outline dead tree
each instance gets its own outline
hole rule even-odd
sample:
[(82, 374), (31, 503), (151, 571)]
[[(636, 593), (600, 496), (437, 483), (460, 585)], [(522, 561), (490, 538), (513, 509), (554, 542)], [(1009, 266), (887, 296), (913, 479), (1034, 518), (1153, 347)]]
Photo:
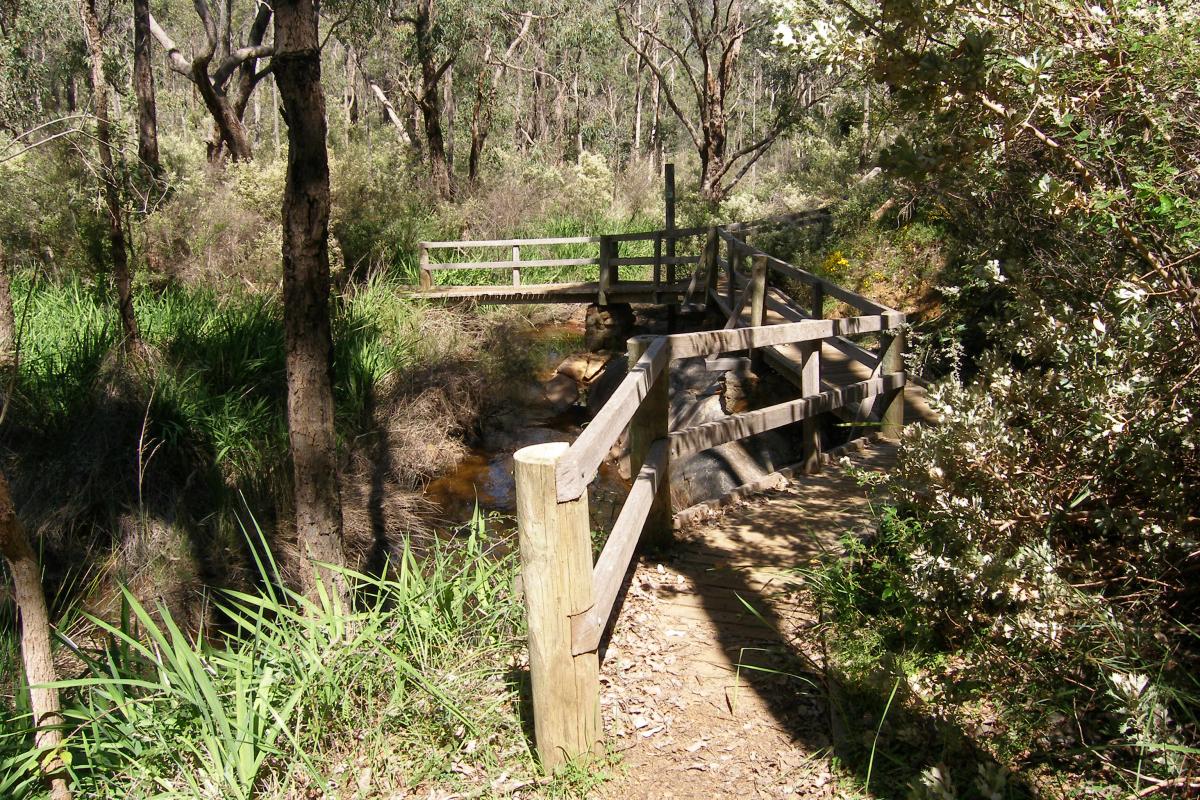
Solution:
[(317, 598), (313, 574), (321, 574), (328, 589), (347, 600), (344, 576), (324, 568), (313, 573), (313, 562), (339, 566), (345, 564), (335, 433), (332, 382), (333, 352), (329, 306), (330, 282), (328, 239), (330, 200), (327, 130), (316, 13), (313, 0), (275, 0), (275, 53), (272, 62), (287, 124), (289, 148), (282, 212), (283, 228), (284, 317), (287, 381), (287, 411), (295, 495), (295, 524), (307, 597)]
[(49, 613), (41, 580), (41, 570), (24, 528), (15, 512), (7, 479), (0, 470), (0, 554), (4, 558), (12, 578), (15, 602), (19, 618), (21, 655), (30, 694), (30, 706), (35, 727), (35, 744), (45, 755), (39, 760), (54, 800), (70, 800), (71, 794), (64, 771), (64, 765), (57, 751), (63, 742), (61, 710), (58, 691), (50, 685), (57, 681), (51, 649)]
[(149, 17), (150, 30), (166, 53), (170, 68), (194, 84), (214, 122), (214, 133), (208, 145), (209, 161), (218, 161), (227, 153), (235, 160), (250, 160), (254, 154), (251, 140), (243, 121), (246, 108), (256, 85), (272, 70), (271, 66), (257, 70), (258, 60), (272, 55), (274, 48), (263, 43), (272, 18), (272, 5), (260, 2), (245, 38), (247, 45), (232, 49), (232, 24), (231, 2), (220, 8), (213, 7), (210, 0), (194, 0), (193, 4), (204, 31), (203, 44), (191, 59), (187, 58), (153, 16)]

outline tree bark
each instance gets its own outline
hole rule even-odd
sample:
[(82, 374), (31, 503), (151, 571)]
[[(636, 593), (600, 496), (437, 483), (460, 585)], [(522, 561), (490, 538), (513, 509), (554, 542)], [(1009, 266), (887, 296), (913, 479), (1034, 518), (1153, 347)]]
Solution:
[[(0, 471), (0, 550), (12, 575), (15, 601), (19, 617), (21, 654), (30, 693), (30, 704), (36, 729), (35, 744), (45, 753), (54, 753), (63, 741), (61, 708), (57, 689), (45, 687), (57, 680), (51, 651), (49, 615), (38, 563), (23, 526), (16, 515), (7, 478)], [(56, 755), (42, 759), (42, 769), (54, 800), (70, 800), (71, 796), (61, 759)]]
[(442, 124), (443, 106), (439, 83), (453, 63), (453, 56), (439, 65), (434, 40), (434, 28), (435, 0), (419, 0), (413, 16), (410, 20), (413, 25), (417, 55), (421, 71), (421, 86), (416, 101), (422, 115), (428, 160), (434, 189), (441, 199), (451, 199), (454, 193), (452, 176)]
[(0, 371), (8, 372), (17, 366), (16, 335), (16, 324), (13, 303), (11, 293), (11, 282), (6, 255), (0, 242)]
[(134, 16), (134, 56), (133, 85), (138, 107), (138, 151), (140, 164), (156, 181), (162, 175), (157, 136), (155, 84), (152, 68), (152, 41), (149, 22), (149, 0), (133, 0)]
[(124, 346), (127, 352), (134, 352), (140, 349), (140, 337), (132, 301), (132, 277), (128, 259), (118, 177), (112, 154), (111, 131), (108, 108), (108, 89), (104, 75), (100, 28), (94, 0), (80, 0), (79, 11), (89, 58), (97, 141), (101, 166), (100, 176), (103, 186), (109, 225), (109, 240), (120, 315), (124, 336)]
[(283, 222), (284, 318), (288, 391), (287, 410), (295, 492), (295, 523), (302, 560), (304, 593), (311, 599), (317, 599), (315, 576), (320, 575), (329, 591), (348, 601), (346, 582), (341, 574), (321, 568), (313, 569), (312, 561), (340, 566), (345, 564), (332, 389), (333, 348), (329, 310), (330, 272), (328, 254), (328, 230), (330, 200), (325, 99), (321, 83), (320, 52), (316, 11), (312, 0), (276, 0), (274, 70), (287, 122), (289, 150), (282, 214)]

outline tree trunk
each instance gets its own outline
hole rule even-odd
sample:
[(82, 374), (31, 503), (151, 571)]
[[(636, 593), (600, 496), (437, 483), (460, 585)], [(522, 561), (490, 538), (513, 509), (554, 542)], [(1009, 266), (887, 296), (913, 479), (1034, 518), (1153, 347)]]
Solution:
[(0, 243), (0, 372), (8, 372), (17, 366), (16, 337), (16, 326), (13, 303), (11, 293), (11, 283), (7, 260), (2, 243)]
[(21, 653), (27, 682), (30, 686), (30, 704), (36, 729), (35, 743), (45, 754), (54, 753), (53, 757), (43, 756), (39, 759), (54, 800), (70, 800), (71, 795), (63, 769), (63, 763), (55, 751), (63, 741), (59, 696), (56, 688), (43, 688), (57, 680), (51, 652), (49, 613), (41, 580), (41, 572), (23, 526), (16, 515), (6, 477), (0, 471), (0, 549), (12, 577), (15, 602), (19, 617)]
[(329, 310), (330, 272), (328, 256), (328, 230), (330, 200), (325, 101), (321, 80), (317, 16), (312, 0), (276, 0), (274, 70), (288, 126), (289, 153), (282, 211), (283, 224), (284, 316), (288, 392), (287, 405), (289, 434), (295, 489), (295, 521), (306, 595), (316, 600), (316, 574), (345, 604), (348, 592), (344, 577), (330, 570), (313, 569), (312, 561), (341, 566), (345, 561), (335, 434), (332, 383), (333, 348)]
[(453, 172), (455, 146), (455, 132), (457, 108), (453, 85), (453, 64), (445, 72), (443, 84), (444, 88), (443, 107), (445, 111), (446, 125), (445, 129), (446, 147), (446, 157), (448, 169)]
[(156, 181), (162, 173), (159, 156), (157, 130), (155, 87), (152, 66), (152, 40), (149, 23), (149, 0), (134, 0), (134, 55), (133, 86), (137, 100), (138, 112), (138, 151), (140, 164)]
[(453, 195), (450, 169), (441, 122), (441, 106), (440, 97), (436, 89), (430, 95), (423, 98), (419, 104), (422, 111), (429, 164), (435, 191), (442, 200), (450, 199)]
[(434, 40), (434, 21), (435, 5), (434, 0), (419, 0), (413, 20), (417, 55), (421, 71), (421, 84), (417, 104), (422, 116), (431, 175), (435, 190), (441, 199), (450, 199), (453, 195), (452, 174), (442, 124), (443, 105), (440, 81), (452, 65), (453, 58), (439, 65)]
[(473, 185), (478, 182), (483, 152), (492, 122), (491, 104), (493, 99), (485, 78), (485, 73), (481, 70), (476, 79), (475, 95), (470, 124), (470, 149), (468, 161), (468, 181)]
[(103, 70), (103, 55), (99, 22), (93, 0), (80, 0), (80, 15), (89, 56), (91, 82), (102, 180), (109, 221), (109, 240), (120, 315), (124, 336), (124, 345), (127, 352), (140, 350), (140, 338), (132, 301), (132, 278), (128, 259), (117, 171), (113, 161), (108, 105), (108, 92)]

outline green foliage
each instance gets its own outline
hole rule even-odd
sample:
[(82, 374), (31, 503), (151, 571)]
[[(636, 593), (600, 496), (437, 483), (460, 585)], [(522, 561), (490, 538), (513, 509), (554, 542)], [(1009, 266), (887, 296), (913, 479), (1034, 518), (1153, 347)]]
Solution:
[[(479, 515), (458, 541), (433, 545), (420, 556), (407, 545), (382, 578), (347, 572), (361, 605), (345, 610), (325, 601), (316, 605), (284, 587), (260, 532), (251, 543), (260, 556), (257, 590), (225, 592), (214, 599), (225, 629), (208, 637), (191, 638), (164, 607), (145, 607), (126, 589), (122, 624), (90, 619), (104, 633), (105, 649), (93, 652), (65, 642), (86, 665), (87, 676), (58, 684), (66, 693), (64, 754), (75, 792), (86, 797), (213, 797), (289, 796), (310, 788), (329, 793), (344, 780), (346, 766), (375, 793), (430, 784), (454, 786), (464, 780), (454, 768), (469, 753), (478, 781), (536, 769), (522, 735), (507, 664), (518, 647), (520, 606), (510, 590), (516, 563), (506, 542), (492, 539)], [(29, 746), (28, 717), (6, 719), (0, 793), (15, 798), (38, 796), (37, 763), (46, 756)]]
[[(943, 351), (925, 362), (947, 378), (930, 396), (942, 424), (909, 432), (890, 486), (897, 509), (874, 540), (850, 548), (848, 562), (829, 569), (821, 585), (844, 665), (868, 672), (874, 662), (906, 674), (921, 700), (964, 725), (979, 707), (999, 720), (986, 738), (1006, 759), (1026, 767), (1045, 762), (1123, 791), (1139, 788), (1130, 775), (1174, 776), (1186, 772), (1200, 737), (1197, 720), (1196, 517), (1200, 516), (1194, 362), (1180, 354), (1200, 329), (1194, 292), (1196, 236), (1196, 45), (1200, 19), (1193, 4), (1124, 2), (1103, 7), (1054, 2), (950, 4), (918, 2), (847, 6), (814, 36), (829, 59), (855, 66), (887, 86), (895, 138), (882, 157), (888, 191), (913, 210), (912, 245), (942, 238), (948, 260), (939, 275), (940, 327), (923, 345)], [(916, 796), (950, 796), (963, 780), (944, 771), (923, 783)]]

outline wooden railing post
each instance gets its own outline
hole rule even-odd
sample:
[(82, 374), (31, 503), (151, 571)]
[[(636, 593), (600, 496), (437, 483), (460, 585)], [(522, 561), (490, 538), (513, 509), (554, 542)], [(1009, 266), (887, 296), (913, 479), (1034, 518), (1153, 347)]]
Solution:
[[(748, 288), (750, 295), (750, 327), (758, 327), (763, 325), (765, 317), (765, 304), (768, 267), (767, 258), (764, 254), (753, 257), (751, 280), (751, 284)], [(753, 359), (754, 351), (750, 350), (749, 354)]]
[[(820, 377), (820, 357), (822, 340), (800, 343), (799, 350), (801, 357), (801, 397), (807, 397), (821, 394)], [(820, 471), (821, 453), (819, 429), (816, 416), (808, 416), (801, 423), (802, 454), (801, 461), (802, 471), (806, 473), (815, 473)]]
[(818, 282), (812, 284), (813, 307), (811, 315), (813, 319), (823, 319), (823, 314), (824, 302), (825, 296), (824, 285)]
[[(654, 441), (667, 438), (669, 430), (670, 392), (670, 359), (654, 382), (632, 418), (629, 427), (629, 446), (630, 476), (637, 476)], [(664, 465), (653, 504), (648, 514), (642, 534), (642, 544), (651, 549), (662, 549), (670, 545), (673, 539), (673, 513), (671, 503), (669, 458)], [(635, 364), (655, 338), (648, 336), (637, 336), (627, 340), (627, 356), (629, 365)]]
[[(726, 293), (728, 305), (732, 308), (735, 301), (737, 290), (737, 279), (743, 259), (742, 249), (732, 241), (729, 244), (729, 255), (727, 271), (728, 279)], [(743, 234), (743, 242), (746, 240)]]
[(602, 753), (597, 652), (572, 655), (572, 617), (586, 612), (593, 604), (592, 562), (587, 490), (574, 500), (558, 502), (557, 463), (569, 446), (565, 443), (548, 443), (521, 448), (514, 454), (517, 516), (524, 596), (528, 619), (529, 652), (535, 736), (539, 756), (546, 770), (553, 770), (580, 756)]
[(429, 267), (429, 252), (426, 243), (421, 242), (419, 252), (419, 283), (420, 289), (425, 290), (431, 289), (433, 284), (432, 277), (432, 273)]
[(613, 285), (616, 270), (610, 263), (612, 256), (612, 242), (608, 236), (600, 236), (599, 248), (598, 305), (604, 306), (608, 304), (608, 292)]
[(662, 293), (661, 289), (662, 279), (663, 237), (661, 232), (655, 234), (653, 241), (653, 277), (654, 291), (653, 298), (656, 305), (662, 303)]
[(513, 263), (512, 274), (512, 282), (514, 286), (521, 286), (521, 269), (520, 265), (521, 257), (521, 250), (520, 245), (514, 244), (512, 247), (512, 259)]
[[(885, 403), (881, 417), (881, 433), (888, 438), (899, 439), (904, 426), (904, 410), (905, 396), (904, 387), (890, 393), (885, 399)], [(893, 331), (880, 356), (880, 372), (884, 375), (905, 372), (904, 355), (906, 336), (903, 328), (898, 328)]]
[(705, 279), (705, 307), (710, 311), (716, 309), (716, 304), (714, 296), (718, 284), (719, 274), (719, 250), (720, 240), (717, 227), (709, 227), (704, 251)]

